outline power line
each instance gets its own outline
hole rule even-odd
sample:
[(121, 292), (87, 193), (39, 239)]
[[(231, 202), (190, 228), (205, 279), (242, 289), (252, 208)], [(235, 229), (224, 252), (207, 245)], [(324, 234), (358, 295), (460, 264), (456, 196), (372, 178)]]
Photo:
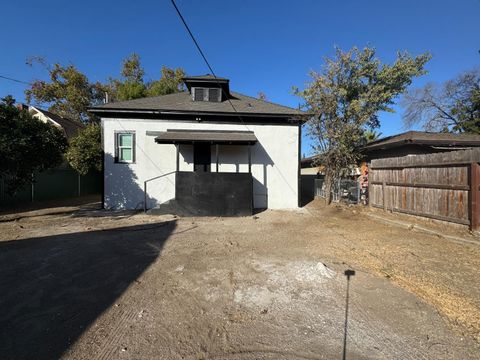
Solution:
[(5, 76), (1, 75), (0, 74), (0, 78), (1, 78), (15, 82), (23, 84), (30, 85), (30, 86), (33, 85), (32, 83), (20, 80)]
[(231, 101), (228, 95), (220, 84), (218, 79), (216, 75), (206, 57), (190, 29), (174, 0), (171, 0), (171, 2), (184, 25), (186, 29), (207, 66), (214, 77), (217, 83), (220, 87), (225, 97), (234, 111), (239, 117), (241, 121), (248, 130), (250, 130), (248, 128), (241, 117), (238, 113), (235, 107)]
[[(207, 66), (211, 72), (220, 88), (221, 88), (222, 92), (232, 108), (245, 128), (250, 131), (249, 127), (247, 125), (243, 120), (241, 116), (231, 101), (229, 96), (221, 85), (216, 75), (202, 50), (181, 13), (174, 0), (170, 0), (190, 36), (192, 39), (196, 47), (203, 59)], [(296, 192), (290, 185), (281, 171), (277, 166), (276, 168), (278, 172), (292, 192)]]

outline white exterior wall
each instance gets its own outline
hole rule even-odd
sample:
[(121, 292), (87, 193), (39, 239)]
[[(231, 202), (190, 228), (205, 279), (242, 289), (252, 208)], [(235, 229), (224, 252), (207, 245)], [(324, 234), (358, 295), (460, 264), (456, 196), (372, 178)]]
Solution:
[[(174, 144), (157, 144), (154, 140), (155, 136), (146, 135), (146, 131), (163, 131), (176, 129), (193, 130), (224, 130), (253, 131), (259, 142), (252, 147), (252, 164), (254, 208), (290, 209), (298, 207), (298, 152), (299, 130), (298, 126), (278, 125), (253, 125), (206, 123), (198, 123), (175, 121), (103, 118), (102, 122), (105, 157), (105, 207), (115, 209), (139, 209), (143, 207), (143, 191), (144, 181), (161, 175), (162, 177), (148, 182), (147, 189), (148, 198), (147, 202), (149, 209), (175, 197), (176, 148)], [(248, 172), (248, 146), (232, 145), (219, 145), (219, 172)], [(115, 150), (114, 145), (115, 131), (134, 131), (136, 135), (135, 164), (114, 163)], [(180, 145), (180, 171), (193, 171), (193, 145)], [(212, 162), (211, 171), (215, 171), (215, 146), (212, 146)]]

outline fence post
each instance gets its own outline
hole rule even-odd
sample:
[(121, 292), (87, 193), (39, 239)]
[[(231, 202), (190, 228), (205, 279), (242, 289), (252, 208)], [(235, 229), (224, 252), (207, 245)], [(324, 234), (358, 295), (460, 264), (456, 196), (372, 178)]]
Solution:
[(361, 203), (360, 196), (361, 198), (361, 176), (357, 179), (356, 184), (357, 195), (357, 199), (356, 203), (359, 204)]
[(480, 196), (479, 192), (480, 188), (480, 167), (478, 163), (471, 163), (470, 168), (470, 177), (469, 208), (470, 212), (469, 216), (470, 224), (470, 229), (473, 231), (478, 231), (480, 228)]
[(386, 193), (386, 183), (384, 180), (382, 183), (382, 195), (383, 205), (384, 211), (387, 211)]
[(32, 173), (31, 178), (31, 200), (32, 204), (34, 201), (34, 197), (35, 199), (34, 194), (34, 173)]
[(371, 207), (371, 203), (370, 198), (372, 195), (372, 187), (371, 182), (373, 179), (373, 175), (370, 163), (368, 163), (367, 166), (367, 179), (366, 177), (367, 183), (367, 190), (366, 199), (367, 205)]

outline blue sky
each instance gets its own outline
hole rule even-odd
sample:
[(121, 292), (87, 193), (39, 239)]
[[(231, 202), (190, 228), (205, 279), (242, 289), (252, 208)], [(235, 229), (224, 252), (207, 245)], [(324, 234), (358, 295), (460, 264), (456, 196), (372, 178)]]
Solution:
[[(335, 45), (347, 49), (355, 45), (362, 47), (368, 44), (375, 46), (382, 61), (393, 62), (397, 50), (407, 50), (415, 55), (428, 51), (434, 56), (427, 67), (429, 74), (415, 81), (413, 86), (420, 86), (426, 82), (441, 82), (480, 64), (480, 0), (406, 0), (400, 1), (376, 0), (314, 1), (274, 1), (176, 0), (178, 5), (205, 52), (217, 75), (230, 78), (232, 90), (255, 96), (262, 90), (270, 101), (297, 107), (300, 100), (291, 93), (292, 85), (302, 87), (308, 80), (308, 71), (320, 69), (324, 57), (333, 55)], [(24, 0), (7, 2), (2, 5), (0, 74), (27, 81), (46, 78), (40, 67), (30, 68), (25, 63), (27, 56), (42, 55), (50, 62), (73, 63), (93, 81), (118, 75), (122, 60), (134, 51), (140, 55), (148, 78), (157, 78), (162, 65), (184, 68), (189, 75), (206, 74), (208, 70), (188, 37), (169, 0), (145, 1), (42, 1)], [(404, 131), (401, 119), (401, 107), (396, 114), (381, 114), (381, 133), (388, 135)], [(10, 93), (19, 101), (24, 100), (24, 85), (0, 79), (0, 97)], [(302, 153), (310, 154), (309, 142), (305, 139)]]

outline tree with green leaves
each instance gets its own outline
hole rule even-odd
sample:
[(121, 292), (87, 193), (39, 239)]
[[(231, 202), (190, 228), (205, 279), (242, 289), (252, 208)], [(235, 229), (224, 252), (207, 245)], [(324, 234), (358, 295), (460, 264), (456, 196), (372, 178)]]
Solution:
[(141, 65), (139, 55), (133, 53), (123, 61), (123, 65), (121, 71), (121, 79), (111, 79), (110, 88), (111, 88), (109, 96), (112, 100), (119, 100), (119, 101), (136, 99), (145, 97), (147, 89), (146, 85), (144, 82), (144, 70)]
[(334, 58), (327, 58), (321, 72), (310, 72), (312, 80), (302, 92), (297, 89), (296, 93), (304, 99), (304, 107), (310, 116), (306, 124), (307, 134), (313, 139), (315, 151), (319, 154), (318, 160), (325, 168), (325, 179), (327, 199), (327, 204), (331, 203), (331, 190), (333, 181), (358, 163), (361, 155), (357, 148), (364, 143), (363, 133), (367, 129), (374, 129), (379, 127), (379, 113), (383, 111), (394, 112), (392, 107), (398, 95), (404, 92), (411, 83), (413, 78), (426, 73), (424, 67), (430, 58), (430, 54), (423, 54), (414, 58), (405, 52), (397, 54), (395, 62), (391, 65), (382, 63), (376, 56), (375, 48), (369, 47), (362, 49), (354, 48), (345, 52), (337, 48)]
[(62, 132), (56, 127), (33, 118), (27, 110), (19, 110), (15, 105), (15, 101), (10, 95), (0, 100), (0, 173), (6, 185), (7, 193), (12, 194), (24, 186), (32, 181), (32, 175), (37, 172), (41, 172), (55, 167), (62, 163), (63, 159), (63, 154), (67, 147), (67, 141)]
[(64, 66), (57, 63), (50, 65), (41, 57), (33, 57), (27, 60), (28, 65), (40, 64), (48, 72), (50, 81), (44, 81), (40, 80), (34, 81), (31, 87), (25, 91), (27, 103), (33, 103), (46, 107), (52, 112), (67, 118), (85, 123), (98, 122), (98, 118), (87, 111), (89, 107), (103, 103), (107, 94), (110, 101), (120, 101), (167, 94), (184, 91), (182, 79), (185, 75), (184, 69), (179, 68), (173, 69), (162, 66), (160, 79), (147, 82), (144, 78), (145, 72), (141, 64), (141, 60), (138, 54), (133, 53), (123, 61), (119, 79), (111, 78), (107, 83), (93, 82), (84, 74), (73, 65)]
[(50, 81), (35, 81), (30, 88), (25, 91), (27, 102), (46, 106), (52, 112), (67, 118), (90, 124), (71, 141), (66, 157), (72, 167), (82, 174), (86, 174), (91, 169), (101, 170), (101, 146), (100, 127), (95, 125), (99, 121), (94, 115), (88, 112), (88, 108), (102, 103), (107, 92), (110, 101), (130, 100), (150, 96), (155, 96), (184, 91), (182, 78), (186, 75), (182, 68), (172, 69), (162, 66), (160, 79), (149, 82), (144, 81), (145, 72), (142, 67), (139, 55), (134, 53), (123, 61), (120, 79), (111, 79), (106, 84), (90, 82), (87, 76), (79, 71), (74, 65), (63, 66), (57, 63), (52, 66), (48, 65), (43, 58), (37, 57), (27, 60), (30, 65), (37, 63), (43, 66), (49, 73)]
[(144, 79), (145, 72), (141, 64), (140, 57), (134, 53), (124, 60), (120, 79), (110, 79), (110, 96), (112, 100), (119, 101), (130, 100), (140, 98), (164, 95), (184, 91), (183, 80), (185, 73), (182, 68), (173, 69), (162, 65), (160, 78), (146, 83)]
[(88, 125), (83, 129), (73, 138), (70, 141), (69, 147), (66, 153), (66, 158), (72, 168), (82, 175), (86, 175), (91, 170), (102, 171), (102, 158), (101, 135), (101, 130), (100, 125), (93, 123)]
[(99, 82), (93, 83), (88, 80), (87, 76), (82, 73), (73, 65), (63, 66), (58, 63), (53, 64), (53, 66), (47, 65), (43, 59), (36, 58), (30, 62), (30, 64), (39, 63), (49, 72), (50, 82), (39, 80), (34, 81), (31, 87), (25, 91), (26, 99), (27, 103), (33, 103), (48, 106), (48, 110), (63, 117), (83, 123), (93, 122), (97, 120), (94, 115), (87, 112), (87, 107), (102, 104), (107, 87)]
[(463, 73), (454, 79), (446, 82), (441, 85), (437, 85), (430, 83), (421, 88), (412, 90), (405, 95), (402, 101), (405, 111), (403, 117), (405, 125), (408, 127), (419, 124), (423, 126), (425, 130), (432, 131), (462, 133), (471, 133), (480, 134), (480, 69), (477, 69)]
[(159, 80), (151, 81), (147, 86), (147, 96), (157, 96), (170, 94), (185, 91), (185, 87), (183, 83), (183, 79), (186, 75), (183, 69), (181, 68), (172, 69), (162, 65), (161, 72), (161, 76)]
[(363, 134), (364, 140), (367, 144), (374, 141), (378, 140), (382, 135), (382, 133), (375, 130), (370, 129), (366, 129)]

